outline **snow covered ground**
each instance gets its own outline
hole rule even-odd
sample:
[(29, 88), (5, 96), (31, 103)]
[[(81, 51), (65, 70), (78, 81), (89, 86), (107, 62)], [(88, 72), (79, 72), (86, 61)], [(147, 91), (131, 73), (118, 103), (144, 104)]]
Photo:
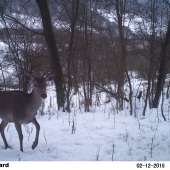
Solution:
[[(164, 113), (167, 119), (166, 123), (163, 121), (160, 110), (158, 110), (159, 120), (157, 116), (157, 109), (147, 110), (145, 117), (140, 116), (142, 112), (142, 108), (138, 110), (138, 119), (129, 115), (128, 109), (124, 110), (117, 115), (111, 105), (111, 104), (100, 106), (88, 113), (84, 112), (80, 112), (80, 110), (74, 111), (70, 114), (69, 113), (57, 112), (53, 115), (45, 115), (43, 116), (37, 115), (37, 119), (41, 127), (38, 146), (33, 151), (31, 147), (35, 137), (35, 128), (33, 124), (29, 124), (28, 126), (22, 126), (24, 139), (23, 142), (24, 153), (20, 151), (18, 135), (12, 122), (5, 130), (6, 137), (11, 149), (4, 150), (4, 144), (0, 136), (0, 161), (78, 161), (132, 161), (170, 161), (170, 123), (168, 119), (168, 101), (165, 105)], [(75, 130), (72, 134), (73, 126), (73, 119), (74, 121)]]
[[(44, 113), (46, 114), (42, 117), (39, 112), (36, 117), (41, 127), (38, 146), (34, 150), (30, 149), (35, 138), (35, 126), (31, 123), (27, 125), (22, 125), (23, 137), (24, 135), (23, 146), (24, 152), (20, 151), (19, 139), (17, 132), (13, 123), (11, 123), (6, 127), (5, 132), (6, 138), (9, 145), (12, 149), (5, 150), (2, 138), (0, 136), (0, 161), (170, 161), (170, 116), (168, 111), (169, 109), (170, 103), (167, 98), (164, 102), (164, 114), (167, 121), (163, 120), (160, 109), (147, 109), (145, 118), (142, 114), (144, 102), (136, 100), (136, 111), (137, 117), (130, 116), (129, 109), (129, 104), (127, 104), (125, 109), (117, 114), (114, 108), (115, 106), (115, 99), (112, 99), (111, 102), (106, 104), (102, 102), (100, 106), (93, 106), (90, 112), (84, 112), (83, 108), (79, 109), (79, 103), (82, 103), (83, 99), (81, 91), (75, 95), (72, 103), (71, 104), (74, 108), (71, 113), (57, 111), (55, 95), (53, 86), (49, 86), (47, 90), (48, 92), (48, 97), (45, 102)], [(132, 81), (134, 96), (143, 88), (142, 85), (138, 88), (141, 82), (134, 80)], [(100, 97), (102, 101), (106, 101), (106, 96), (102, 94)], [(135, 101), (133, 96), (133, 106)], [(52, 105), (53, 109), (48, 106)]]

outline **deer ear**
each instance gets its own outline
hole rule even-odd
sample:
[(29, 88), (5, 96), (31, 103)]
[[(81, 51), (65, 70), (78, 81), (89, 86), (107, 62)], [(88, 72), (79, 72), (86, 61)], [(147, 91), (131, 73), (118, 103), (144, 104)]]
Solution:
[(46, 81), (52, 81), (50, 80), (54, 79), (54, 74), (53, 73), (49, 73), (45, 78)]
[(24, 71), (24, 74), (27, 80), (29, 81), (33, 81), (34, 80), (34, 76), (33, 78), (32, 74), (28, 73), (30, 72)]

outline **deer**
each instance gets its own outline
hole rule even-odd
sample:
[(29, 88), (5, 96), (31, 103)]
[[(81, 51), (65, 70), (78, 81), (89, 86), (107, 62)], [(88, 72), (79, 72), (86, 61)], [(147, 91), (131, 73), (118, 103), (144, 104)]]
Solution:
[(5, 149), (10, 148), (6, 140), (4, 132), (5, 127), (6, 127), (9, 122), (13, 122), (17, 131), (19, 137), (20, 145), (20, 149), (23, 153), (23, 136), (21, 126), (23, 124), (28, 124), (32, 122), (35, 125), (36, 129), (36, 135), (35, 140), (32, 145), (32, 149), (36, 149), (35, 148), (38, 144), (38, 140), (39, 136), (40, 126), (35, 117), (39, 108), (40, 108), (42, 100), (43, 99), (47, 98), (46, 88), (47, 84), (47, 82), (52, 80), (54, 78), (54, 74), (50, 73), (44, 77), (35, 77), (30, 73), (26, 71), (25, 70), (24, 74), (26, 78), (29, 82), (33, 82), (34, 86), (32, 91), (31, 93), (27, 93), (22, 91), (17, 90), (11, 91), (0, 91), (0, 119), (2, 119), (2, 121), (0, 125), (0, 130), (3, 141), (5, 145)]

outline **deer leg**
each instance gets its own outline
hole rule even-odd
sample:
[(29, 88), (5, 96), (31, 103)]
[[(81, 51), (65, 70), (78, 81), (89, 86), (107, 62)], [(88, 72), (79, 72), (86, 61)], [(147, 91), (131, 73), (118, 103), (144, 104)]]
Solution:
[(34, 117), (32, 121), (33, 125), (34, 124), (36, 128), (36, 135), (34, 143), (33, 141), (32, 149), (36, 149), (35, 148), (38, 144), (38, 140), (39, 136), (40, 126), (35, 117)]
[(0, 129), (1, 135), (3, 139), (5, 145), (5, 149), (10, 148), (8, 145), (8, 144), (5, 137), (4, 130), (8, 123), (9, 122), (6, 122), (2, 120), (1, 124), (0, 125)]
[(20, 149), (23, 153), (23, 136), (22, 132), (21, 125), (19, 122), (15, 121), (15, 126), (18, 133), (19, 138), (20, 142)]

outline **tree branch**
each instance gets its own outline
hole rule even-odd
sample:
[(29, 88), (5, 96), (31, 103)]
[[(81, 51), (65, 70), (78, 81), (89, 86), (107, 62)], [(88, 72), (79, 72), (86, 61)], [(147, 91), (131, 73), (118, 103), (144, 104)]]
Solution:
[[(96, 86), (102, 89), (103, 90), (105, 90), (103, 91), (110, 94), (117, 100), (118, 99), (118, 95), (114, 93), (109, 91), (103, 87), (99, 85), (92, 81), (90, 82), (92, 83)], [(129, 102), (129, 100), (125, 97), (123, 97), (121, 98), (127, 102)]]
[(45, 35), (43, 33), (39, 32), (37, 32), (29, 28), (23, 24), (13, 17), (7, 14), (3, 14), (3, 17), (8, 20), (10, 20), (20, 25), (30, 31), (34, 33), (34, 34)]
[(168, 0), (166, 0), (166, 1), (170, 8), (170, 4)]

